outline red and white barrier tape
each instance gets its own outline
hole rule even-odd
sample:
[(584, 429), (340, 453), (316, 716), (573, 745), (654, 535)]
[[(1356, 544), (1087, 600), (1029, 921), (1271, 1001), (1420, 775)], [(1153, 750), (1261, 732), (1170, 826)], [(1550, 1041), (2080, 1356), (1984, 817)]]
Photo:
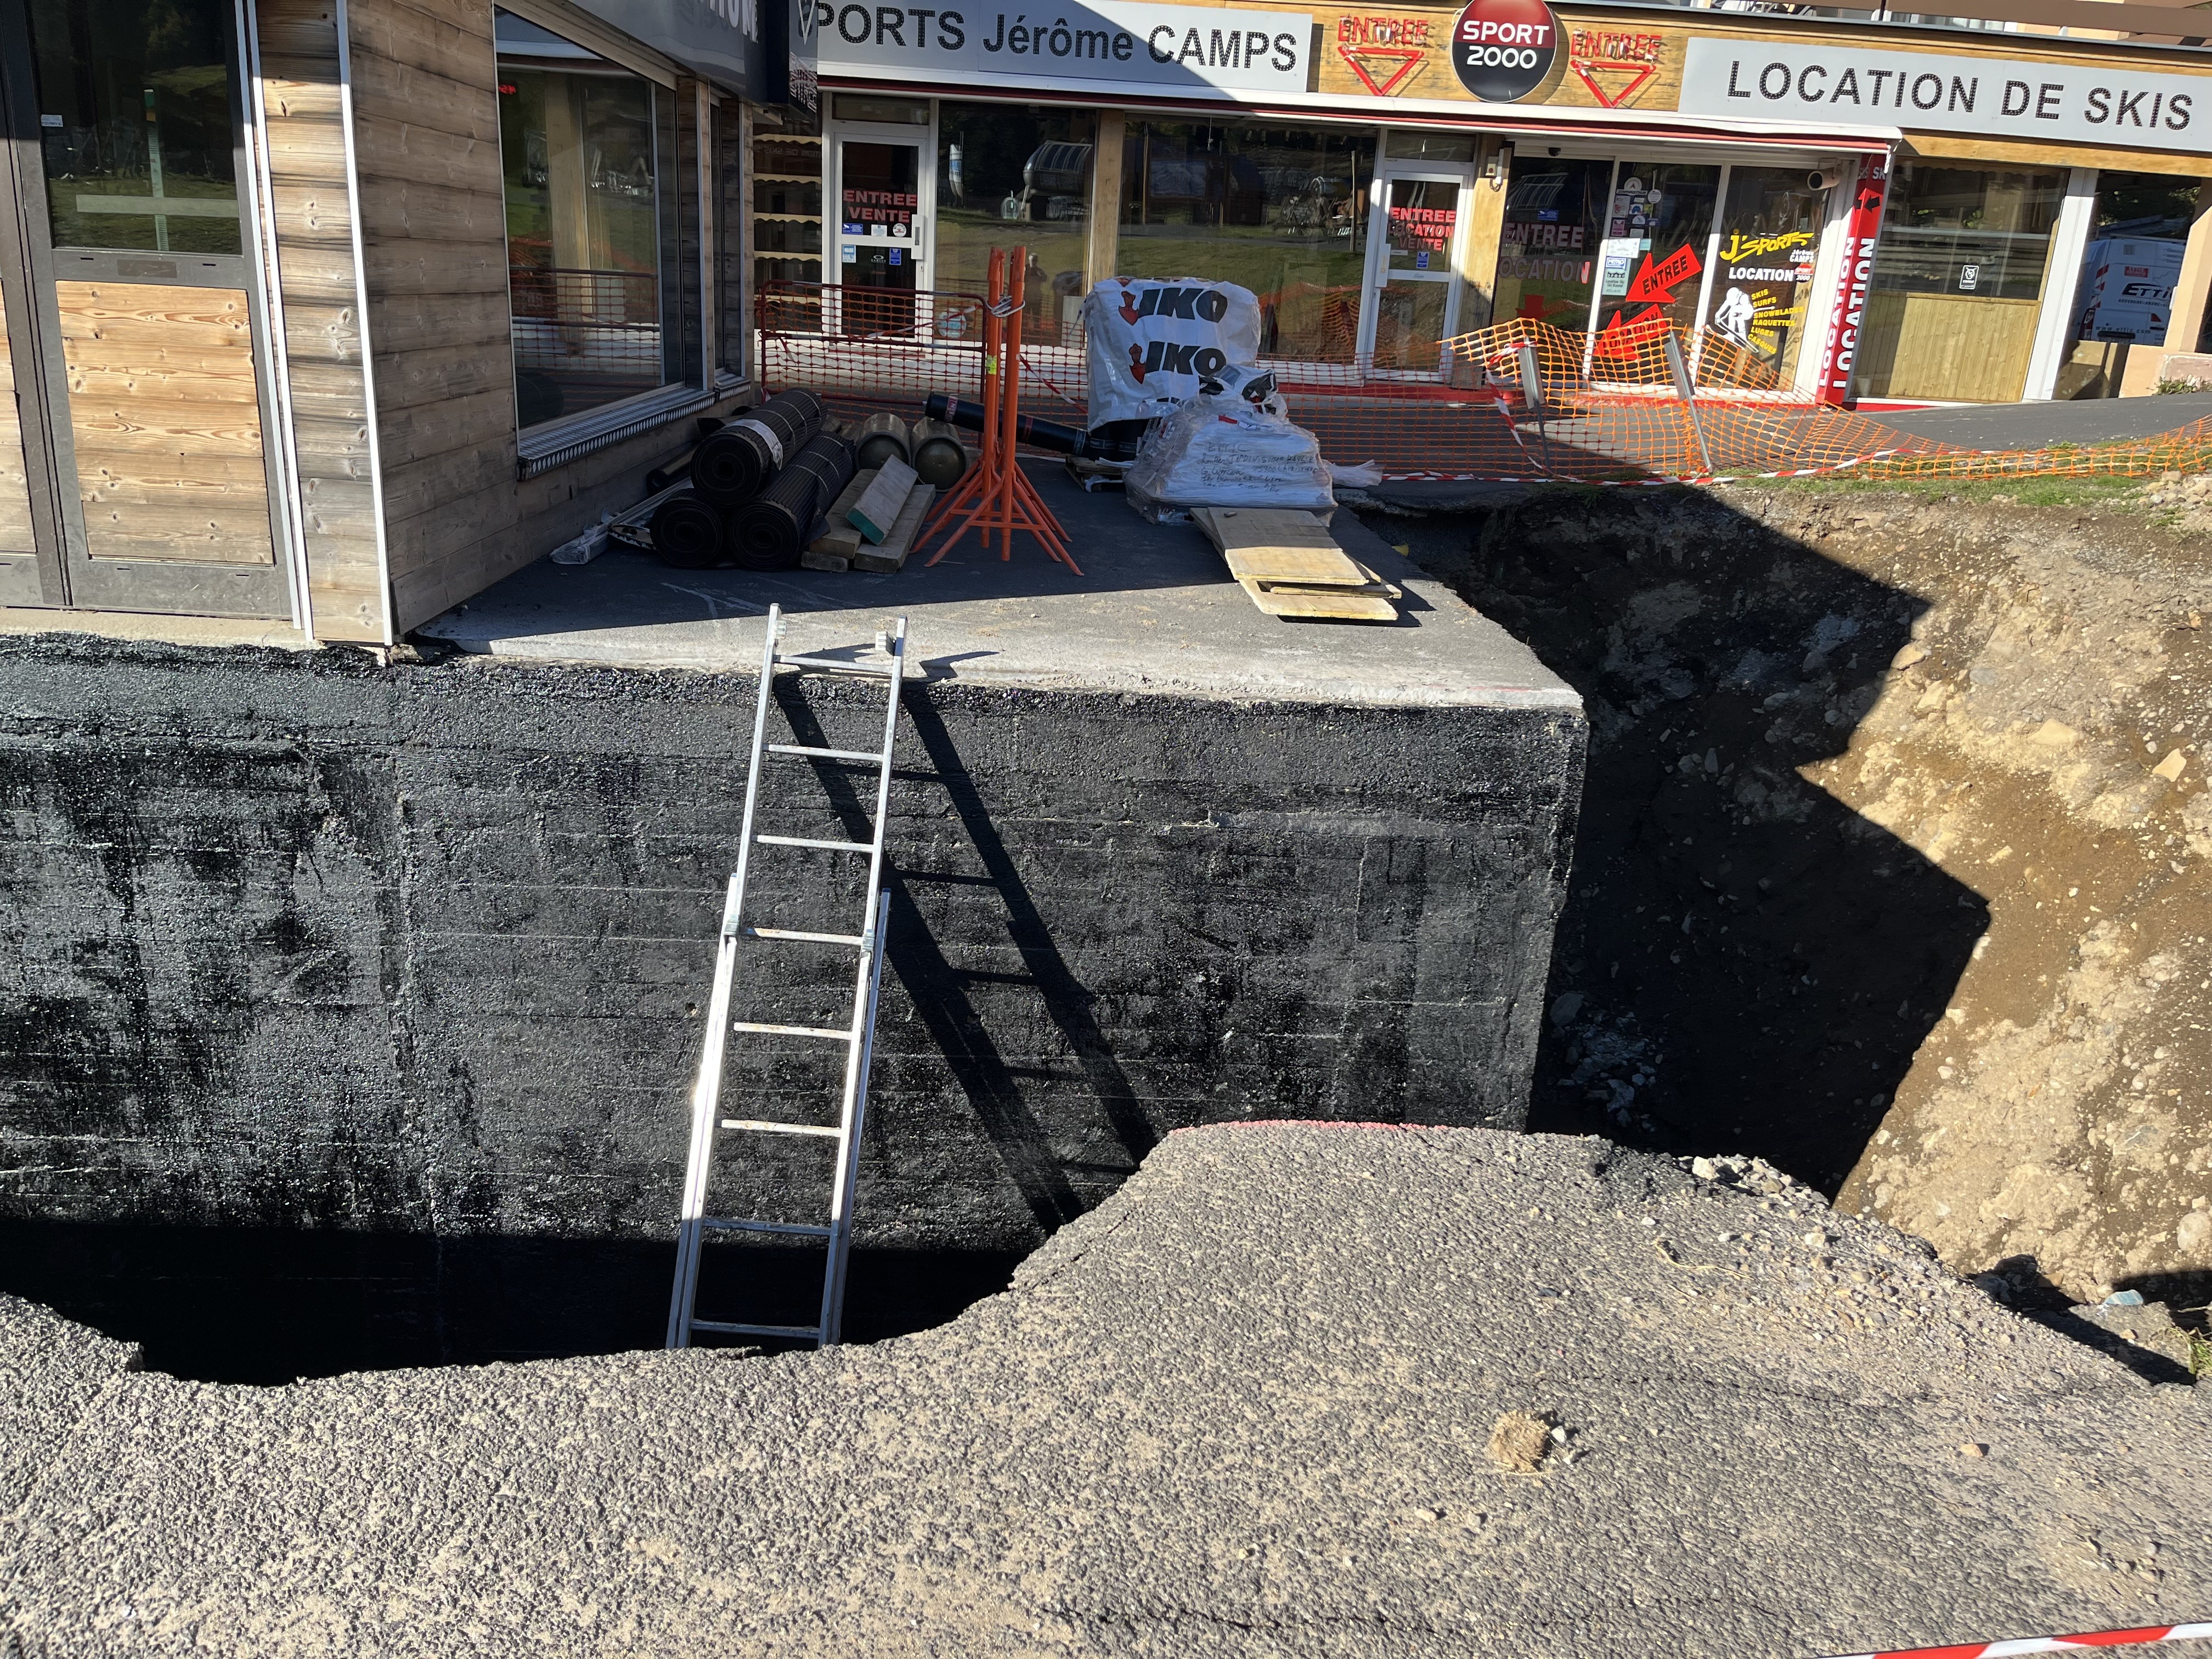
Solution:
[(2102, 1648), (2194, 1640), (2212, 1640), (2212, 1622), (2206, 1622), (1954, 1645), (1929, 1647), (1849, 1656), (1835, 1656), (1832, 1659), (2009, 1659), (2010, 1656), (2081, 1648)]

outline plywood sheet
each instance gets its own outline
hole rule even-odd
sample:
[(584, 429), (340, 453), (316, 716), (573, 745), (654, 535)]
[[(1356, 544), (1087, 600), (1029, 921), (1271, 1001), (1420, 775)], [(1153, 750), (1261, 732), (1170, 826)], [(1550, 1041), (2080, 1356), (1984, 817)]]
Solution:
[(1192, 514), (1221, 552), (1237, 580), (1279, 580), (1323, 586), (1363, 586), (1369, 580), (1338, 544), (1326, 526), (1311, 514), (1276, 509), (1198, 507)]
[(265, 566), (273, 561), (247, 295), (240, 289), (63, 281), (57, 285), (78, 483), (89, 553), (93, 557)]

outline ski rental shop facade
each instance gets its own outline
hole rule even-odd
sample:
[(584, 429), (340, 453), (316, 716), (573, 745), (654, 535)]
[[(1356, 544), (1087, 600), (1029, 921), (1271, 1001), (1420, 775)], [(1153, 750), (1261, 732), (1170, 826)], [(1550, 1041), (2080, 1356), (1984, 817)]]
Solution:
[(642, 472), (680, 449), (696, 419), (753, 397), (755, 297), (780, 282), (976, 293), (994, 242), (1030, 249), (1029, 330), (1064, 335), (1089, 284), (1114, 275), (1221, 276), (1262, 296), (1267, 353), (1417, 380), (1437, 374), (1438, 340), (1511, 316), (1599, 332), (1659, 313), (1748, 340), (1795, 383), (1838, 398), (1972, 401), (2148, 391), (2168, 352), (2196, 346), (2208, 276), (2206, 53), (2179, 46), (1661, 8), (1479, 0), (1460, 10), (1100, 1), (1037, 11), (752, 0), (0, 0), (0, 215), (7, 398), (0, 401), (0, 623), (32, 628), (386, 643), (637, 499)]
[(993, 243), (1030, 247), (1028, 338), (1066, 330), (1088, 286), (1106, 276), (1227, 278), (1261, 296), (1268, 356), (1413, 377), (1437, 370), (1440, 340), (1516, 316), (1596, 334), (1660, 314), (1747, 341), (1788, 383), (1834, 402), (1989, 402), (2151, 392), (2167, 353), (2197, 349), (2212, 265), (2212, 56), (2201, 50), (1960, 26), (1936, 27), (1658, 7), (1478, 0), (1462, 8), (1142, 4), (941, 9), (817, 0), (821, 122), (799, 116), (761, 192), (760, 277), (979, 293)]

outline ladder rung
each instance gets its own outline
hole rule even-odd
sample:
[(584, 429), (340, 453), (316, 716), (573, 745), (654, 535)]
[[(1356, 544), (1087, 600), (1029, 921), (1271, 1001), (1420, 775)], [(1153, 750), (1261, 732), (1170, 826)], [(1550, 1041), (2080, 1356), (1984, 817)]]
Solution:
[(766, 746), (766, 752), (775, 754), (845, 760), (881, 764), (889, 757), (880, 753), (866, 751), (853, 751), (798, 744), (770, 744)]
[(756, 842), (763, 844), (827, 850), (860, 853), (873, 853), (876, 849), (872, 843), (775, 836), (763, 834), (755, 836)]
[(789, 1224), (738, 1219), (702, 1218), (700, 1224), (704, 1230), (826, 1238), (831, 1234), (830, 1227), (808, 1224)]
[(836, 1127), (808, 1126), (774, 1121), (725, 1119), (720, 1121), (720, 1129), (817, 1136), (836, 1139), (842, 1132)]
[(744, 931), (752, 936), (766, 939), (778, 939), (830, 944), (863, 948), (868, 941), (862, 936), (823, 933), (791, 930), (749, 927)]
[(848, 1030), (838, 1030), (744, 1022), (732, 1022), (732, 1030), (738, 1032), (817, 1037), (850, 1042), (854, 1039), (854, 1033)]
[(778, 1326), (713, 1322), (695, 1319), (690, 1322), (692, 1330), (719, 1334), (753, 1335), (819, 1341), (820, 1334), (818, 1327)]
[(775, 659), (778, 666), (798, 666), (888, 678), (897, 672), (900, 665), (896, 659), (886, 666), (847, 660), (823, 659), (803, 655), (789, 656), (779, 654)]

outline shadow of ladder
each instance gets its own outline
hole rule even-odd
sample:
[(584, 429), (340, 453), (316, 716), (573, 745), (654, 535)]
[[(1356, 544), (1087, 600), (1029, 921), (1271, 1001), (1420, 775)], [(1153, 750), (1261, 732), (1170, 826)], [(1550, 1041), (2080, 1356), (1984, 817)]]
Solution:
[[(769, 607), (750, 744), (738, 864), (726, 890), (700, 1070), (693, 1094), (691, 1135), (679, 1215), (678, 1253), (666, 1339), (668, 1348), (689, 1347), (695, 1332), (808, 1340), (826, 1347), (840, 1340), (859, 1150), (863, 1132), (889, 907), (883, 886), (884, 840), (896, 731), (904, 676), (906, 618), (877, 643), (885, 664), (779, 653), (784, 627), (780, 606)], [(820, 1314), (812, 1327), (699, 1320), (695, 1311), (704, 1237), (713, 1231), (819, 1240), (826, 1246)], [(718, 1135), (731, 1132), (825, 1139), (835, 1141), (836, 1160), (826, 1224), (707, 1216), (705, 1209)], [(732, 1033), (840, 1043), (846, 1053), (839, 1121), (836, 1126), (720, 1117), (723, 1066), (728, 1036)], [(856, 955), (850, 1023), (843, 1029), (731, 1020), (730, 1010), (738, 951), (747, 943), (852, 950)], [(755, 847), (804, 848), (868, 858), (862, 932), (852, 934), (757, 927), (744, 920)], [(873, 822), (866, 839), (832, 840), (757, 834), (754, 829), (763, 763), (772, 757), (872, 764), (878, 769)], [(878, 751), (845, 750), (817, 744), (767, 743), (767, 720), (778, 668), (854, 675), (883, 681), (888, 693)]]

